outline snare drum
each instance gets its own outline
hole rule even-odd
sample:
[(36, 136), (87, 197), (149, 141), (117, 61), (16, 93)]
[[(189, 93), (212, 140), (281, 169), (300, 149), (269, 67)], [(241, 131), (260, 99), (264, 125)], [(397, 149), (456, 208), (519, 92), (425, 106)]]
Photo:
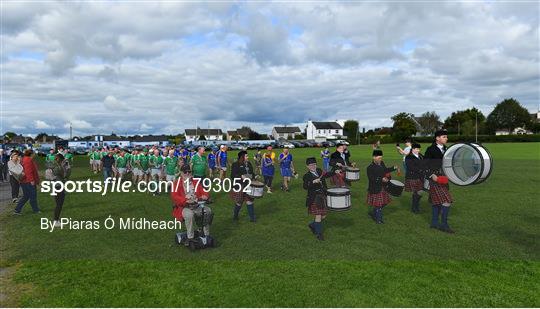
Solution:
[(345, 179), (349, 181), (358, 181), (360, 178), (360, 170), (359, 168), (351, 167), (347, 167), (346, 170), (345, 175)]
[(256, 181), (252, 181), (250, 185), (247, 189), (246, 192), (248, 195), (254, 198), (260, 198), (263, 196), (264, 190), (264, 185), (262, 182)]
[(395, 197), (400, 197), (404, 189), (404, 184), (401, 182), (397, 180), (390, 180), (387, 185), (386, 191), (391, 195)]
[(351, 199), (350, 190), (347, 188), (332, 188), (327, 190), (327, 206), (330, 210), (337, 211), (345, 211), (350, 209), (351, 205)]

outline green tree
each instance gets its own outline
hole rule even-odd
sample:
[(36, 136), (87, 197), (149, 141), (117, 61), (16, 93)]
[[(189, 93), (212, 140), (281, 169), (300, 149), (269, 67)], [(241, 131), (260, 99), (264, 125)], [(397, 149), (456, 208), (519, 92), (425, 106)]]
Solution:
[(346, 120), (344, 124), (344, 133), (347, 137), (347, 141), (351, 144), (358, 144), (358, 142), (359, 126), (358, 121), (354, 120)]
[(17, 134), (13, 132), (9, 131), (7, 132), (5, 132), (4, 137), (9, 140), (13, 139)]
[(444, 124), (444, 128), (447, 129), (450, 134), (473, 135), (475, 132), (476, 116), (478, 123), (478, 132), (481, 133), (485, 131), (485, 123), (486, 119), (482, 112), (475, 108), (454, 112), (445, 120)]
[(417, 132), (415, 120), (414, 122), (413, 118), (413, 114), (403, 112), (395, 115), (391, 118), (394, 122), (392, 129), (392, 135), (395, 141), (402, 141), (412, 136)]
[(419, 117), (417, 118), (418, 124), (419, 124), (421, 128), (421, 132), (425, 135), (433, 135), (435, 131), (439, 129), (442, 124), (441, 120), (440, 122), (440, 117), (434, 112), (435, 111), (431, 112), (428, 111), (423, 114)]
[(510, 98), (511, 99), (506, 99), (496, 105), (495, 109), (488, 115), (487, 120), (487, 124), (488, 128), (492, 133), (498, 129), (505, 129), (509, 131), (509, 132), (513, 132), (515, 128), (519, 127), (530, 128), (532, 124), (530, 115), (527, 109), (524, 108), (517, 100)]

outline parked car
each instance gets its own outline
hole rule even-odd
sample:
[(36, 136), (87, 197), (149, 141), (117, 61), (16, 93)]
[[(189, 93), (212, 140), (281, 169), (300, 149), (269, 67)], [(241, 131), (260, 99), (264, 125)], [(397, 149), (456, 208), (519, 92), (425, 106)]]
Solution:
[(295, 148), (295, 145), (289, 142), (283, 142), (280, 146), (280, 148), (291, 148), (289, 149)]

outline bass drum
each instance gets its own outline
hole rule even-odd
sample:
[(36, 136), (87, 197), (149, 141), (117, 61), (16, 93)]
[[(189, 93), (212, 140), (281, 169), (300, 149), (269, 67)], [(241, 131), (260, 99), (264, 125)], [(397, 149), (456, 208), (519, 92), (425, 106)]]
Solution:
[(493, 161), (491, 155), (487, 149), (480, 145), (473, 143), (458, 143), (449, 147), (444, 154), (443, 159), (443, 172), (448, 178), (448, 180), (454, 184), (461, 186), (465, 186), (477, 184), (484, 182), (491, 174), (493, 167)]

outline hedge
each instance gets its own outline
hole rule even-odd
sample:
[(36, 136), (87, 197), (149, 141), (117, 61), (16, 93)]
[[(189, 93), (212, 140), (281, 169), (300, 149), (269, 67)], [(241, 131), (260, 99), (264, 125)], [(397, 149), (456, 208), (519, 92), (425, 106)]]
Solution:
[[(530, 135), (478, 135), (478, 142), (483, 143), (512, 142), (540, 142), (540, 134), (532, 134)], [(387, 136), (371, 136), (361, 139), (361, 144), (372, 144), (379, 140), (383, 144), (394, 143), (396, 142), (392, 136), (385, 135)], [(448, 135), (449, 142), (475, 142), (475, 135)], [(433, 136), (423, 136), (421, 137), (413, 137), (413, 140), (420, 143), (429, 143), (433, 141)], [(399, 141), (402, 143), (405, 141)]]

